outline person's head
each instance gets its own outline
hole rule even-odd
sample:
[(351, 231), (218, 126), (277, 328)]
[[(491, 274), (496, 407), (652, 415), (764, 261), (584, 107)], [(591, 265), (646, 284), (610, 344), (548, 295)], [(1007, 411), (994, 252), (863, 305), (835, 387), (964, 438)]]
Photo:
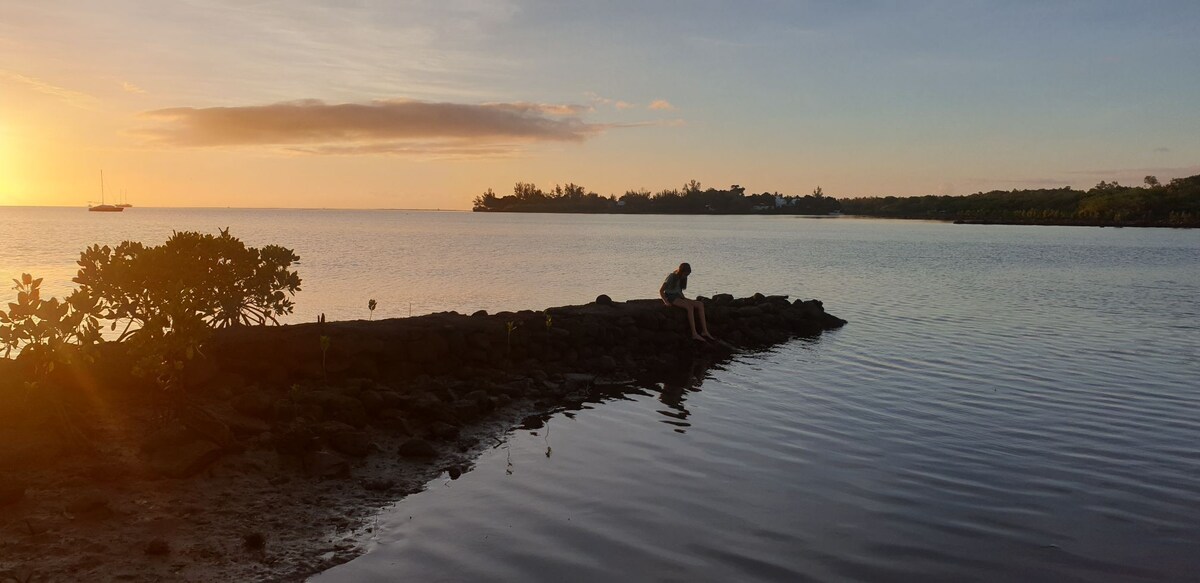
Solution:
[(685, 262), (680, 264), (676, 271), (679, 275), (686, 276), (691, 273), (691, 268), (689, 263)]

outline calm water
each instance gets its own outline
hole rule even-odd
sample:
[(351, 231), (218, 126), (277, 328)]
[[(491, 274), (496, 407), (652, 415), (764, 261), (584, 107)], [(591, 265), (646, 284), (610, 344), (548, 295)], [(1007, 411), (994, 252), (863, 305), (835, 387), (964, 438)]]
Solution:
[(538, 431), (517, 430), (458, 481), (440, 480), (383, 512), (364, 556), (315, 578), (319, 581), (1196, 581), (1200, 575), (1200, 231), (951, 225), (937, 223), (754, 217), (642, 217), (485, 215), (457, 213), (133, 209), (121, 215), (93, 215), (78, 209), (0, 209), (0, 276), (33, 270), (53, 292), (66, 289), (78, 251), (87, 244), (132, 238), (159, 243), (174, 229), (215, 230), (226, 225), (250, 244), (280, 243), (298, 250), (304, 282), (295, 319), (367, 317), (366, 300), (379, 300), (378, 318), (445, 310), (516, 309), (585, 302), (604, 292), (618, 300), (653, 296), (664, 274), (682, 259), (693, 263), (692, 293), (783, 293), (823, 299), (828, 310), (851, 321), (843, 330), (740, 358), (682, 391), (672, 387), (558, 416)]

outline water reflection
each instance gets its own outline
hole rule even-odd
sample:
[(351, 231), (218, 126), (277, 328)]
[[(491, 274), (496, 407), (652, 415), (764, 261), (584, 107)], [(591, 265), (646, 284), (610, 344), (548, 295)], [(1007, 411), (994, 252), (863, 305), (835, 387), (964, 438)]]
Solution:
[[(574, 420), (576, 412), (591, 409), (593, 405), (618, 400), (632, 400), (637, 397), (654, 397), (668, 408), (655, 410), (665, 418), (658, 421), (672, 426), (677, 433), (685, 433), (692, 425), (689, 419), (692, 414), (685, 404), (689, 394), (700, 392), (703, 382), (710, 377), (710, 372), (724, 370), (723, 365), (730, 361), (732, 357), (714, 358), (709, 355), (698, 354), (670, 368), (656, 371), (653, 375), (637, 379), (608, 379), (601, 377), (594, 378), (577, 399), (524, 418), (517, 427), (537, 437), (541, 430), (546, 443), (545, 457), (550, 458), (553, 452), (549, 439), (549, 421), (556, 416)], [(739, 358), (759, 351), (741, 352)], [(802, 342), (813, 342), (815, 339), (803, 338)]]

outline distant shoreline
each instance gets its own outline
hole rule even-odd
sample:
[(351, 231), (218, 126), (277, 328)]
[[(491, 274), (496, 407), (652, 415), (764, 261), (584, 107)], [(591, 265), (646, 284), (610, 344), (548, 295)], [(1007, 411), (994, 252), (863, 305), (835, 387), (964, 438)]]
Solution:
[(516, 182), (511, 195), (499, 196), (490, 188), (473, 200), (473, 212), (503, 212), (593, 214), (759, 215), (778, 216), (851, 216), (948, 221), (958, 224), (996, 224), (1064, 226), (1200, 228), (1200, 175), (1161, 182), (1155, 176), (1146, 176), (1142, 187), (1103, 182), (1086, 191), (1064, 188), (981, 192), (964, 196), (936, 195), (902, 197), (880, 196), (839, 199), (825, 194), (819, 185), (808, 195), (790, 195), (777, 192), (747, 193), (745, 188), (735, 184), (726, 189), (702, 188), (699, 182), (691, 180), (681, 189), (667, 189), (654, 193), (644, 189), (627, 191), (621, 196), (602, 196), (573, 183), (544, 190), (532, 183)]

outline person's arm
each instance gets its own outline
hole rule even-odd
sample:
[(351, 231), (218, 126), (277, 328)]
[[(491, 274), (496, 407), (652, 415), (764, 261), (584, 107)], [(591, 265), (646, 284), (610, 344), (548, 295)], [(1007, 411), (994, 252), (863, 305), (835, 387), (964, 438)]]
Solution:
[(670, 306), (671, 304), (666, 297), (665, 291), (667, 287), (671, 280), (671, 276), (668, 276), (660, 287), (659, 291), (660, 297), (664, 304)]

